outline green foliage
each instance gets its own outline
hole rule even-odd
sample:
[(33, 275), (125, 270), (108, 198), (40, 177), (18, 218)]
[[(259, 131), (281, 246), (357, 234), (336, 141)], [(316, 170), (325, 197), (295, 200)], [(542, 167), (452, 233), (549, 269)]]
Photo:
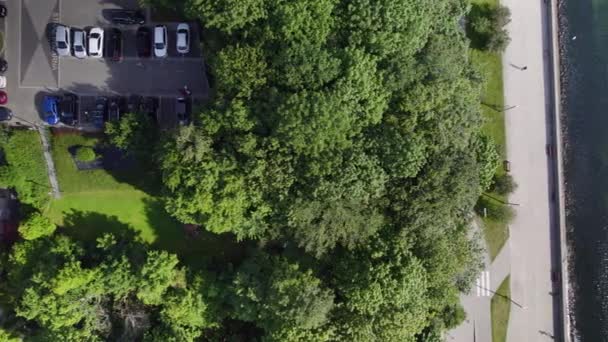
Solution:
[(505, 196), (509, 195), (517, 189), (517, 185), (513, 178), (510, 174), (506, 173), (499, 174), (495, 174), (492, 185), (490, 188), (491, 191), (495, 192), (500, 195)]
[(245, 321), (252, 322), (266, 331), (270, 340), (280, 341), (286, 338), (290, 339), (314, 329), (319, 328), (327, 322), (329, 313), (333, 306), (333, 296), (330, 290), (323, 288), (320, 280), (309, 270), (304, 270), (297, 264), (293, 264), (280, 257), (271, 257), (263, 255), (257, 255), (242, 264), (237, 271), (232, 287), (231, 301), (235, 318)]
[(0, 342), (21, 342), (22, 340), (21, 338), (13, 336), (10, 332), (0, 328)]
[(455, 328), (463, 322), (465, 321), (466, 317), (466, 313), (463, 308), (459, 303), (458, 305), (450, 306), (446, 307), (443, 312), (442, 315), (443, 320), (447, 329), (451, 329)]
[(121, 117), (119, 122), (113, 121), (106, 122), (105, 128), (105, 132), (108, 136), (111, 144), (139, 158), (149, 158), (153, 155), (158, 139), (158, 134), (157, 129), (150, 120), (147, 115), (139, 113), (127, 113)]
[(0, 145), (6, 164), (0, 166), (0, 187), (9, 187), (13, 188), (17, 191), (20, 201), (35, 207), (41, 209), (48, 203), (50, 187), (46, 171), (46, 166), (43, 158), (41, 141), (38, 132), (34, 131), (0, 128)]
[[(165, 207), (175, 218), (214, 233), (232, 233), (239, 239), (256, 239), (257, 247), (235, 265), (206, 259), (219, 279), (215, 281), (201, 270), (181, 268), (177, 257), (164, 251), (152, 251), (118, 237), (104, 236), (96, 246), (80, 245), (64, 237), (42, 238), (17, 244), (8, 260), (8, 287), (20, 314), (56, 340), (116, 340), (189, 341), (203, 337), (213, 340), (239, 339), (270, 341), (396, 341), (439, 340), (444, 329), (457, 323), (461, 316), (457, 308), (460, 291), (469, 288), (480, 266), (479, 247), (467, 229), (474, 204), (492, 180), (498, 156), (490, 141), (480, 135), (480, 75), (469, 65), (467, 41), (457, 24), (468, 6), (464, 0), (246, 0), (186, 0), (167, 4), (174, 8), (182, 7), (211, 30), (205, 50), (215, 79), (212, 99), (196, 114), (196, 124), (167, 133), (157, 156), (165, 189)], [(131, 152), (143, 147), (142, 125), (130, 116), (107, 130), (114, 144)]]
[(20, 234), (24, 239), (29, 240), (33, 240), (38, 238), (52, 235), (56, 229), (56, 227), (50, 220), (39, 213), (35, 212), (28, 217), (25, 221), (21, 222), (18, 229)]
[(341, 301), (337, 306), (335, 323), (339, 338), (336, 340), (361, 341), (414, 341), (416, 336), (428, 322), (426, 312), (429, 306), (427, 287), (430, 280), (421, 262), (407, 252), (405, 243), (394, 240), (383, 240), (375, 239), (368, 247), (339, 259), (333, 269), (336, 294)]
[(191, 16), (200, 18), (204, 22), (210, 27), (216, 28), (229, 33), (235, 30), (240, 29), (266, 16), (265, 4), (265, 0), (248, 0), (244, 1), (240, 0), (191, 0), (186, 4), (187, 11)]
[[(109, 235), (99, 239), (97, 246), (79, 244), (64, 236), (57, 235), (17, 243), (10, 254), (7, 266), (8, 274), (7, 281), (3, 287), (14, 301), (16, 315), (35, 324), (28, 332), (46, 339), (68, 341), (99, 340), (138, 340), (145, 334), (152, 335), (158, 333), (173, 337), (178, 341), (193, 341), (201, 335), (204, 329), (216, 326), (219, 315), (210, 312), (207, 295), (202, 286), (202, 280), (199, 276), (190, 283), (184, 273), (177, 269), (178, 263), (177, 257), (166, 252), (147, 250), (145, 246), (127, 239)], [(150, 324), (151, 317), (159, 317), (160, 324)]]
[(175, 285), (178, 274), (176, 267), (178, 263), (177, 256), (165, 252), (149, 251), (146, 261), (141, 270), (141, 282), (137, 296), (145, 305), (157, 305), (161, 303), (165, 292), (170, 286)]
[(473, 4), (470, 12), (468, 16), (467, 29), (467, 33), (471, 41), (473, 47), (480, 50), (495, 52), (503, 52), (510, 41), (508, 31), (504, 28), (510, 21), (510, 10), (506, 7), (498, 5), (492, 5), (484, 3), (482, 4)]
[(94, 149), (94, 148), (87, 146), (82, 146), (77, 148), (76, 152), (75, 157), (78, 161), (85, 162), (89, 162), (94, 161), (97, 157), (96, 153)]
[(481, 166), (482, 166), (480, 174), (480, 182), (481, 190), (484, 191), (488, 189), (491, 185), (497, 168), (500, 157), (496, 149), (496, 147), (492, 139), (483, 135), (479, 137), (476, 145), (477, 157)]

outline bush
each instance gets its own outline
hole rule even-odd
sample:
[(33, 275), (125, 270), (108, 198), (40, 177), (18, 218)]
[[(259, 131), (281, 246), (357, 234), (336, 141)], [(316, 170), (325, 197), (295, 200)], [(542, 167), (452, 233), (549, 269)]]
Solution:
[(461, 305), (457, 303), (457, 304), (446, 306), (442, 314), (446, 329), (451, 329), (456, 327), (460, 325), (466, 318), (466, 313)]
[(510, 40), (507, 30), (504, 28), (510, 21), (510, 11), (507, 7), (501, 6), (491, 6), (488, 4), (474, 4), (468, 16), (466, 31), (468, 36), (471, 41), (471, 46), (479, 50), (495, 52), (503, 52)]
[(19, 232), (22, 237), (27, 240), (33, 240), (42, 237), (52, 235), (56, 229), (56, 226), (47, 218), (36, 212), (31, 215), (27, 220), (21, 223), (18, 229)]
[(494, 178), (493, 183), (490, 189), (494, 192), (501, 195), (505, 196), (512, 193), (517, 187), (517, 185), (510, 174), (502, 174), (500, 175), (495, 175)]
[(86, 146), (82, 146), (77, 149), (75, 157), (78, 161), (85, 162), (89, 162), (94, 161), (97, 157), (97, 156), (93, 148), (91, 147)]
[(9, 188), (13, 188), (18, 194), (20, 202), (30, 205), (36, 208), (44, 208), (49, 199), (49, 191), (50, 187), (48, 178), (39, 135), (36, 131), (13, 129), (8, 131), (0, 127), (0, 150), (3, 152), (6, 164), (0, 165), (0, 187)]

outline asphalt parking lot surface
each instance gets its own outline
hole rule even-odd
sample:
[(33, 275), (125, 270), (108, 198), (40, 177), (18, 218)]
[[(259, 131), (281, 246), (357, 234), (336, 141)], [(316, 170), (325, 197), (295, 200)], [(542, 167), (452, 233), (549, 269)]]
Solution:
[[(209, 88), (200, 46), (197, 25), (190, 23), (191, 36), (190, 52), (185, 55), (178, 54), (175, 48), (177, 23), (162, 23), (148, 22), (144, 25), (152, 31), (155, 24), (167, 25), (168, 32), (168, 58), (137, 58), (135, 33), (139, 26), (112, 25), (109, 19), (110, 12), (117, 9), (138, 9), (136, 0), (12, 0), (6, 3), (9, 15), (5, 20), (6, 44), (5, 57), (10, 65), (7, 73), (9, 101), (8, 107), (12, 109), (18, 120), (36, 123), (42, 122), (41, 103), (45, 95), (61, 93), (68, 91), (80, 96), (152, 96), (161, 98), (161, 110), (167, 119), (161, 122), (173, 122), (168, 119), (172, 107), (162, 103), (172, 103), (184, 86), (188, 86), (196, 102), (208, 98)], [(113, 62), (109, 58), (80, 60), (73, 57), (58, 57), (51, 47), (53, 28), (59, 23), (67, 26), (85, 29), (96, 26), (106, 29), (106, 45), (110, 27), (117, 27), (123, 32), (123, 59), (119, 62)]]

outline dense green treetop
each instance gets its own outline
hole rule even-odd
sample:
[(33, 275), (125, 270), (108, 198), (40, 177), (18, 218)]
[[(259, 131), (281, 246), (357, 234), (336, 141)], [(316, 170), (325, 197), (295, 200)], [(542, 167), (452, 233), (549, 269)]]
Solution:
[(148, 248), (123, 237), (105, 235), (94, 244), (83, 244), (37, 224), (22, 230), (26, 238), (4, 256), (3, 291), (10, 294), (16, 317), (26, 321), (30, 333), (55, 341), (110, 340), (192, 341), (202, 336), (212, 341), (241, 340), (286, 341), (439, 341), (443, 331), (464, 319), (458, 303), (459, 291), (468, 290), (479, 267), (479, 247), (468, 228), (476, 200), (492, 181), (498, 157), (491, 141), (480, 134), (481, 120), (479, 104), (482, 79), (468, 59), (468, 43), (458, 22), (467, 11), (466, 0), (145, 0), (162, 10), (164, 5), (202, 21), (203, 50), (210, 69), (212, 85), (210, 100), (194, 112), (193, 124), (169, 132), (148, 134), (150, 125), (129, 114), (106, 128), (111, 143), (160, 168), (167, 211), (181, 222), (198, 225), (209, 233), (230, 233), (254, 246), (237, 262), (203, 260), (212, 270), (188, 268), (175, 254)]

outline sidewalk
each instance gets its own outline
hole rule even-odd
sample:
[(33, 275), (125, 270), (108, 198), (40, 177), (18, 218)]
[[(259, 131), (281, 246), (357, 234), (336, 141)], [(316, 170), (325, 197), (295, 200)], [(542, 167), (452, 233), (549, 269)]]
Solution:
[[(550, 336), (558, 335), (554, 330), (554, 314), (551, 275), (552, 242), (550, 200), (551, 188), (549, 174), (549, 162), (546, 152), (546, 146), (552, 142), (547, 122), (550, 111), (550, 74), (545, 56), (548, 47), (544, 1), (503, 0), (502, 4), (511, 9), (512, 21), (508, 26), (511, 42), (503, 55), (504, 93), (506, 105), (518, 105), (506, 116), (507, 148), (508, 159), (511, 163), (511, 172), (519, 187), (511, 196), (512, 201), (522, 204), (516, 210), (516, 216), (510, 227), (511, 263), (511, 298), (521, 304), (523, 308), (512, 307), (507, 334), (507, 341), (517, 342), (550, 340)], [(528, 70), (520, 70), (510, 65), (526, 65)]]

